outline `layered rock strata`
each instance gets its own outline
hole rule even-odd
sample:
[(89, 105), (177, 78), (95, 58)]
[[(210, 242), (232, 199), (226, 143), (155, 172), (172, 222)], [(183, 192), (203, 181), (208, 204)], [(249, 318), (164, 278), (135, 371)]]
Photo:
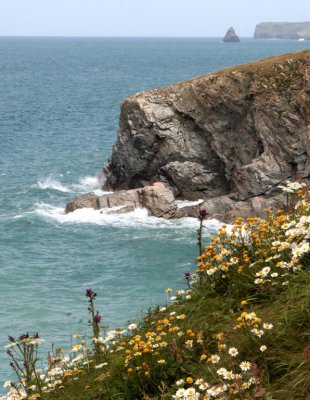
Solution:
[(194, 200), (202, 198), (209, 210), (226, 220), (238, 215), (261, 215), (265, 207), (279, 207), (285, 201), (276, 187), (284, 181), (302, 179), (309, 183), (310, 171), (310, 145), (307, 131), (310, 115), (310, 50), (251, 63), (203, 76), (165, 88), (143, 92), (126, 98), (121, 106), (120, 126), (117, 141), (113, 148), (112, 156), (104, 169), (107, 178), (105, 189), (116, 191), (140, 188), (159, 180), (172, 188), (175, 198)]

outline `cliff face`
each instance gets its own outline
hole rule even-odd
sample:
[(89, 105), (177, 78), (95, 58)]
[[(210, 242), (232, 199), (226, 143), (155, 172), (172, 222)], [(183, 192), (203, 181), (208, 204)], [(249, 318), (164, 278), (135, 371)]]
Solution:
[(256, 39), (301, 39), (310, 39), (310, 22), (291, 23), (281, 22), (274, 23), (272, 22), (265, 22), (257, 25), (255, 30), (254, 37)]
[(118, 137), (110, 159), (104, 170), (107, 178), (105, 188), (115, 190), (137, 188), (159, 180), (172, 187), (177, 197), (188, 199), (205, 199), (207, 207), (214, 213), (226, 214), (230, 212), (237, 214), (259, 213), (263, 207), (274, 204), (278, 191), (275, 187), (285, 180), (301, 178), (307, 181), (310, 176), (310, 146), (307, 128), (310, 120), (310, 50), (288, 55), (270, 58), (265, 60), (232, 68), (165, 88), (136, 94), (126, 98), (122, 105)]

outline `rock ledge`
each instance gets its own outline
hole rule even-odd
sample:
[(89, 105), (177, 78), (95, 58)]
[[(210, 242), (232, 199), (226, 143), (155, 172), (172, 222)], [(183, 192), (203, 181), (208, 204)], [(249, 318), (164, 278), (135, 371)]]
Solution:
[(155, 182), (153, 185), (131, 190), (123, 190), (113, 193), (99, 196), (94, 193), (88, 193), (71, 200), (67, 205), (65, 211), (67, 213), (75, 211), (76, 209), (85, 208), (91, 208), (104, 211), (110, 214), (119, 214), (131, 212), (138, 208), (146, 208), (151, 216), (159, 217), (169, 219), (186, 217), (190, 216), (194, 217), (198, 215), (199, 208), (198, 205), (179, 208), (175, 199), (173, 192), (162, 182)]

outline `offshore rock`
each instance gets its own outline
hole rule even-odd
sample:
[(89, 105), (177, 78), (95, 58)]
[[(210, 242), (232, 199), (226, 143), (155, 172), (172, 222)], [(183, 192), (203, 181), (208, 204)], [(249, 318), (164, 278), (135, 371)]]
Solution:
[(257, 39), (290, 39), (294, 40), (305, 39), (310, 39), (310, 22), (300, 22), (296, 23), (280, 22), (264, 22), (257, 25), (255, 29), (254, 38)]
[(220, 214), (222, 219), (228, 220), (230, 216), (240, 214), (263, 215), (263, 208), (285, 203), (276, 187), (288, 179), (292, 180), (301, 179), (309, 183), (310, 171), (310, 146), (307, 128), (310, 121), (310, 50), (279, 56), (231, 68), (160, 89), (143, 92), (127, 97), (122, 104), (118, 137), (113, 149), (111, 158), (104, 168), (107, 180), (104, 189), (117, 190), (140, 188), (158, 181), (166, 183), (178, 199), (196, 200), (203, 199), (214, 214)]
[(240, 42), (240, 40), (233, 27), (230, 27), (226, 33), (225, 37), (223, 39), (224, 42)]

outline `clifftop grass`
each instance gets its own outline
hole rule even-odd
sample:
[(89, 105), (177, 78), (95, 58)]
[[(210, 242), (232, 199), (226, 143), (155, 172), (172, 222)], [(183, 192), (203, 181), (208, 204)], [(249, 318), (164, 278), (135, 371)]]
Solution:
[[(35, 381), (27, 399), (83, 400), (88, 399), (150, 400), (161, 399), (229, 399), (310, 400), (310, 193), (294, 182), (284, 189), (294, 203), (287, 212), (266, 210), (266, 219), (250, 218), (246, 220), (238, 219), (230, 230), (223, 224), (218, 233), (204, 249), (198, 259), (197, 273), (193, 275), (185, 274), (184, 289), (172, 291), (169, 287), (166, 291), (167, 299), (164, 305), (150, 311), (139, 324), (130, 324), (126, 331), (116, 330), (94, 338), (95, 349), (93, 354), (86, 350), (84, 342), (78, 342), (73, 349), (73, 357), (66, 360), (59, 354), (51, 360), (50, 374), (40, 394)], [(6, 399), (22, 399), (17, 395)]]
[[(253, 89), (260, 90), (275, 90), (284, 91), (292, 85), (296, 85), (300, 86), (301, 71), (309, 65), (310, 61), (310, 49), (301, 51), (273, 56), (260, 60), (226, 68), (219, 71), (213, 72), (178, 83), (157, 89), (150, 90), (128, 96), (125, 100), (142, 96), (156, 94), (165, 97), (170, 97), (172, 92), (177, 92), (182, 88), (202, 79), (215, 78), (223, 76), (231, 76), (231, 74), (241, 74), (251, 82), (253, 82), (258, 78), (258, 86)], [(266, 87), (262, 86), (267, 82)]]

